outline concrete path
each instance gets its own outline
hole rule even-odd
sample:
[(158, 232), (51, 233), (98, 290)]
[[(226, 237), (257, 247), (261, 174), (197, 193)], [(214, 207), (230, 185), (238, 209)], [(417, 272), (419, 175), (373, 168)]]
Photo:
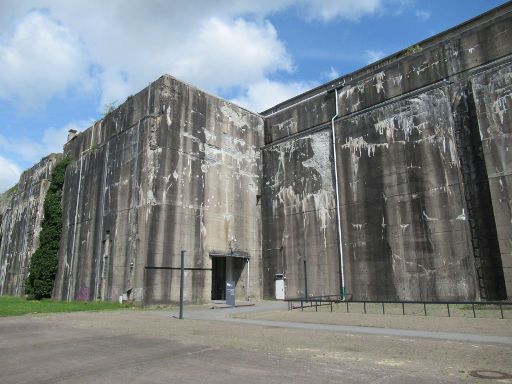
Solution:
[[(311, 330), (346, 333), (405, 337), (456, 341), (476, 343), (499, 344), (512, 345), (512, 337), (475, 334), (469, 333), (447, 332), (438, 332), (415, 330), (399, 329), (375, 327), (369, 327), (346, 325), (336, 325), (281, 321), (262, 320), (238, 318), (233, 316), (239, 314), (283, 310), (287, 310), (287, 304), (282, 302), (262, 302), (252, 306), (245, 306), (241, 307), (192, 310), (185, 312), (185, 318), (196, 320), (219, 321), (282, 328)], [(159, 316), (165, 313), (159, 312), (152, 312)], [(177, 316), (177, 313), (171, 312), (170, 316)], [(169, 317), (169, 311), (164, 314)]]

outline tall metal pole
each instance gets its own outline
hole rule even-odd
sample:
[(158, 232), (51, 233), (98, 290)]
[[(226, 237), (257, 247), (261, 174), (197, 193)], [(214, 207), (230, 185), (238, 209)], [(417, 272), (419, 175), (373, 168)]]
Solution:
[(305, 258), (304, 260), (304, 271), (305, 289), (305, 297), (307, 300), (308, 296), (308, 292), (307, 277), (307, 264)]
[(184, 258), (185, 252), (183, 249), (181, 252), (181, 259), (180, 278), (180, 302), (179, 319), (183, 319), (183, 306), (184, 276)]
[(332, 134), (332, 146), (334, 167), (335, 183), (336, 200), (337, 218), (337, 222), (339, 254), (340, 259), (339, 263), (340, 275), (340, 288), (342, 297), (342, 301), (346, 299), (346, 286), (344, 270), (344, 262), (343, 249), (341, 227), (340, 202), (340, 197), (338, 177), (338, 170), (336, 152), (336, 138), (335, 121), (339, 114), (338, 95), (338, 91), (339, 90), (335, 89), (335, 102), (336, 114), (332, 118), (331, 122)]

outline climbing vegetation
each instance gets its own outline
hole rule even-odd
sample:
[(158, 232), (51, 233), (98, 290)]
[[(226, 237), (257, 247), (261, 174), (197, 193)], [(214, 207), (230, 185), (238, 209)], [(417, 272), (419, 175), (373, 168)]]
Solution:
[(70, 162), (69, 158), (64, 158), (57, 163), (51, 175), (51, 183), (44, 202), (44, 218), (41, 225), (41, 231), (39, 237), (39, 246), (30, 259), (29, 274), (25, 283), (25, 289), (27, 294), (32, 297), (39, 300), (43, 298), (47, 298), (51, 296), (58, 265), (58, 253), (60, 240), (62, 229), (62, 192), (64, 181), (66, 168)]

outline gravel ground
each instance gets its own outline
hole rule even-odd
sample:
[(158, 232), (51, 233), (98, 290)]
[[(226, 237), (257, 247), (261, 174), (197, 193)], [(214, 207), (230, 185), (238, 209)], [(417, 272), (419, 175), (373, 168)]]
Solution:
[[(157, 311), (126, 311), (76, 313), (0, 318), (0, 370), (3, 383), (83, 383), (87, 382), (160, 383), (312, 383), (429, 383), (486, 382), (471, 376), (469, 372), (489, 370), (512, 373), (512, 350), (510, 346), (412, 338), (335, 333), (323, 331), (290, 329), (211, 320), (179, 320), (172, 317), (175, 312)], [(316, 315), (282, 311), (259, 313), (253, 312), (242, 316), (273, 317)], [(408, 326), (402, 318), (381, 316), (379, 326), (385, 326), (382, 322), (395, 321), (393, 327)], [(458, 332), (469, 332), (468, 328), (459, 325)], [(512, 383), (512, 379), (503, 379), (498, 382)], [(198, 309), (187, 308), (185, 314)], [(211, 310), (217, 316), (222, 310)], [(438, 320), (431, 317), (432, 324)]]

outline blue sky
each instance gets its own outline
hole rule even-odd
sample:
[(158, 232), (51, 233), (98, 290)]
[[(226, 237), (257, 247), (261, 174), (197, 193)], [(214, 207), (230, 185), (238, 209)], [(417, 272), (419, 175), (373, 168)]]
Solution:
[(168, 73), (215, 94), (234, 101), (254, 111), (259, 111), (338, 76), (350, 72), (482, 13), (505, 2), (494, 0), (355, 0), (241, 0), (237, 1), (219, 0), (153, 0), (143, 1), (129, 0), (37, 1), (1, 0), (0, 5), (0, 192), (15, 184), (22, 170), (27, 169), (48, 153), (60, 151), (70, 128), (82, 130), (101, 117), (106, 104), (122, 103), (128, 95), (135, 93), (164, 73)]

